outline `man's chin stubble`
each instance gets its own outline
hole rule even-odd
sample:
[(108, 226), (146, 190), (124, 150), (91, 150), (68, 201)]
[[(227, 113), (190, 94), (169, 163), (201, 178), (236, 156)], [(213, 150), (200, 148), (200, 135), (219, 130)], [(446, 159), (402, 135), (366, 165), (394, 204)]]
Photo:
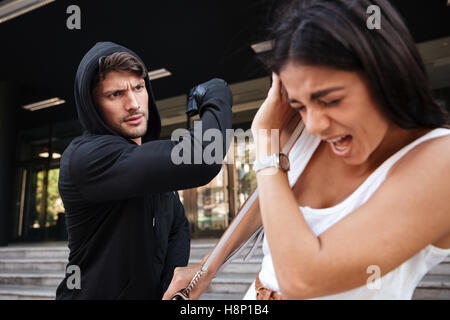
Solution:
[(137, 132), (138, 133), (133, 133), (127, 130), (122, 130), (122, 135), (127, 138), (134, 139), (143, 137), (146, 134), (147, 130), (148, 129), (146, 129), (141, 132), (143, 133)]
[(143, 134), (123, 134), (123, 136), (124, 136), (131, 139), (135, 139), (143, 137), (145, 135), (145, 131)]

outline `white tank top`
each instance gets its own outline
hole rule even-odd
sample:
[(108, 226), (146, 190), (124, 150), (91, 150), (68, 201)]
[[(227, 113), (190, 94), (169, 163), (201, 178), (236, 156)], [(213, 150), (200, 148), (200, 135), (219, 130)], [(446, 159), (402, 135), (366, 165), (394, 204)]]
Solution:
[[(450, 253), (450, 249), (442, 249), (429, 244), (414, 256), (381, 278), (377, 284), (370, 287), (366, 285), (347, 291), (333, 295), (320, 297), (315, 299), (411, 299), (416, 287), (424, 275), (432, 268), (444, 260)], [(340, 203), (332, 207), (321, 209), (316, 209), (305, 206), (300, 207), (301, 212), (312, 231), (318, 236), (367, 201), (378, 188), (385, 179), (390, 168), (411, 149), (426, 140), (450, 134), (450, 129), (440, 128), (433, 130), (404, 147), (389, 158), (372, 173), (350, 196)], [(311, 158), (314, 152), (320, 143), (320, 139), (304, 130), (293, 147), (289, 155), (291, 169), (288, 173), (289, 183), (293, 186)], [(259, 276), (262, 285), (282, 294), (277, 281), (271, 255), (266, 237), (264, 235), (263, 247), (264, 258)], [(243, 299), (256, 299), (256, 294), (253, 282)], [(367, 273), (369, 278), (372, 273)]]

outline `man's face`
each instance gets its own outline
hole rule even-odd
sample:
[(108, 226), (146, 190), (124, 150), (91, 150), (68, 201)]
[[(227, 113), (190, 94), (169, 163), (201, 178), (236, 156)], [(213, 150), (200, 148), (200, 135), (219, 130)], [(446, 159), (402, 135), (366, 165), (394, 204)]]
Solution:
[(144, 79), (131, 72), (122, 72), (110, 71), (105, 76), (93, 90), (93, 94), (95, 102), (106, 124), (115, 131), (125, 137), (130, 138), (140, 145), (141, 143), (141, 137), (147, 132), (148, 108), (148, 93), (146, 89)]

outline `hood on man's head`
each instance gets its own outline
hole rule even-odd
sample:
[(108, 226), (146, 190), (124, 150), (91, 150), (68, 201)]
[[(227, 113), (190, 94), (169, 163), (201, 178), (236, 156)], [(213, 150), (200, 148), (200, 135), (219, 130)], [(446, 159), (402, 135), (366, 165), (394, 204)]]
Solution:
[[(98, 71), (98, 62), (101, 57), (108, 56), (116, 52), (127, 52), (136, 57), (145, 67), (145, 63), (132, 51), (120, 45), (110, 42), (97, 42), (85, 55), (80, 63), (76, 74), (74, 91), (75, 97), (75, 101), (79, 120), (84, 129), (90, 133), (97, 134), (120, 135), (106, 125), (96, 107), (94, 101), (92, 93), (92, 82)], [(149, 98), (148, 106), (149, 112), (149, 116), (147, 128), (147, 132), (142, 138), (142, 142), (158, 139), (160, 135), (161, 127), (161, 123), (159, 113), (157, 109), (150, 83), (147, 70), (145, 69), (146, 78), (144, 78)]]

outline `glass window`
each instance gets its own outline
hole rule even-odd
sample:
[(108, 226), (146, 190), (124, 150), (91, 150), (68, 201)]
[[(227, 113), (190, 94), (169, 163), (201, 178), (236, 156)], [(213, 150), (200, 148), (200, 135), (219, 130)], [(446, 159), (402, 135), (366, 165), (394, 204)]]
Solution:
[(241, 207), (246, 200), (250, 195), (256, 188), (256, 176), (253, 170), (253, 165), (255, 157), (255, 151), (252, 137), (243, 135), (236, 134), (235, 139), (234, 148), (235, 152), (234, 159), (235, 157), (234, 166), (237, 177), (237, 199), (238, 207)]
[(229, 206), (226, 195), (227, 192), (226, 187), (227, 187), (225, 171), (226, 171), (224, 164), (218, 175), (207, 185), (197, 188), (197, 206), (198, 210), (197, 217), (197, 226), (200, 233), (210, 233), (223, 232), (227, 227), (229, 222), (228, 220)]
[(184, 205), (185, 211), (191, 226), (191, 234), (193, 238), (206, 237), (220, 237), (229, 224), (239, 209), (250, 195), (256, 188), (256, 177), (253, 171), (253, 165), (255, 156), (254, 151), (253, 140), (249, 132), (242, 132), (242, 134), (237, 133), (227, 155), (226, 160), (222, 165), (222, 168), (218, 175), (207, 185), (197, 188), (179, 191), (180, 198)]
[[(47, 208), (47, 212), (46, 216), (45, 227), (52, 227), (56, 225), (58, 218), (58, 213), (64, 213), (64, 208), (63, 203), (58, 190), (59, 168), (55, 168), (48, 171), (47, 198), (47, 203), (46, 201)], [(36, 202), (36, 211), (39, 217), (43, 215), (42, 208), (44, 204), (43, 203), (44, 185), (45, 171), (40, 171), (37, 175)], [(39, 219), (35, 219), (33, 225), (39, 226)]]

